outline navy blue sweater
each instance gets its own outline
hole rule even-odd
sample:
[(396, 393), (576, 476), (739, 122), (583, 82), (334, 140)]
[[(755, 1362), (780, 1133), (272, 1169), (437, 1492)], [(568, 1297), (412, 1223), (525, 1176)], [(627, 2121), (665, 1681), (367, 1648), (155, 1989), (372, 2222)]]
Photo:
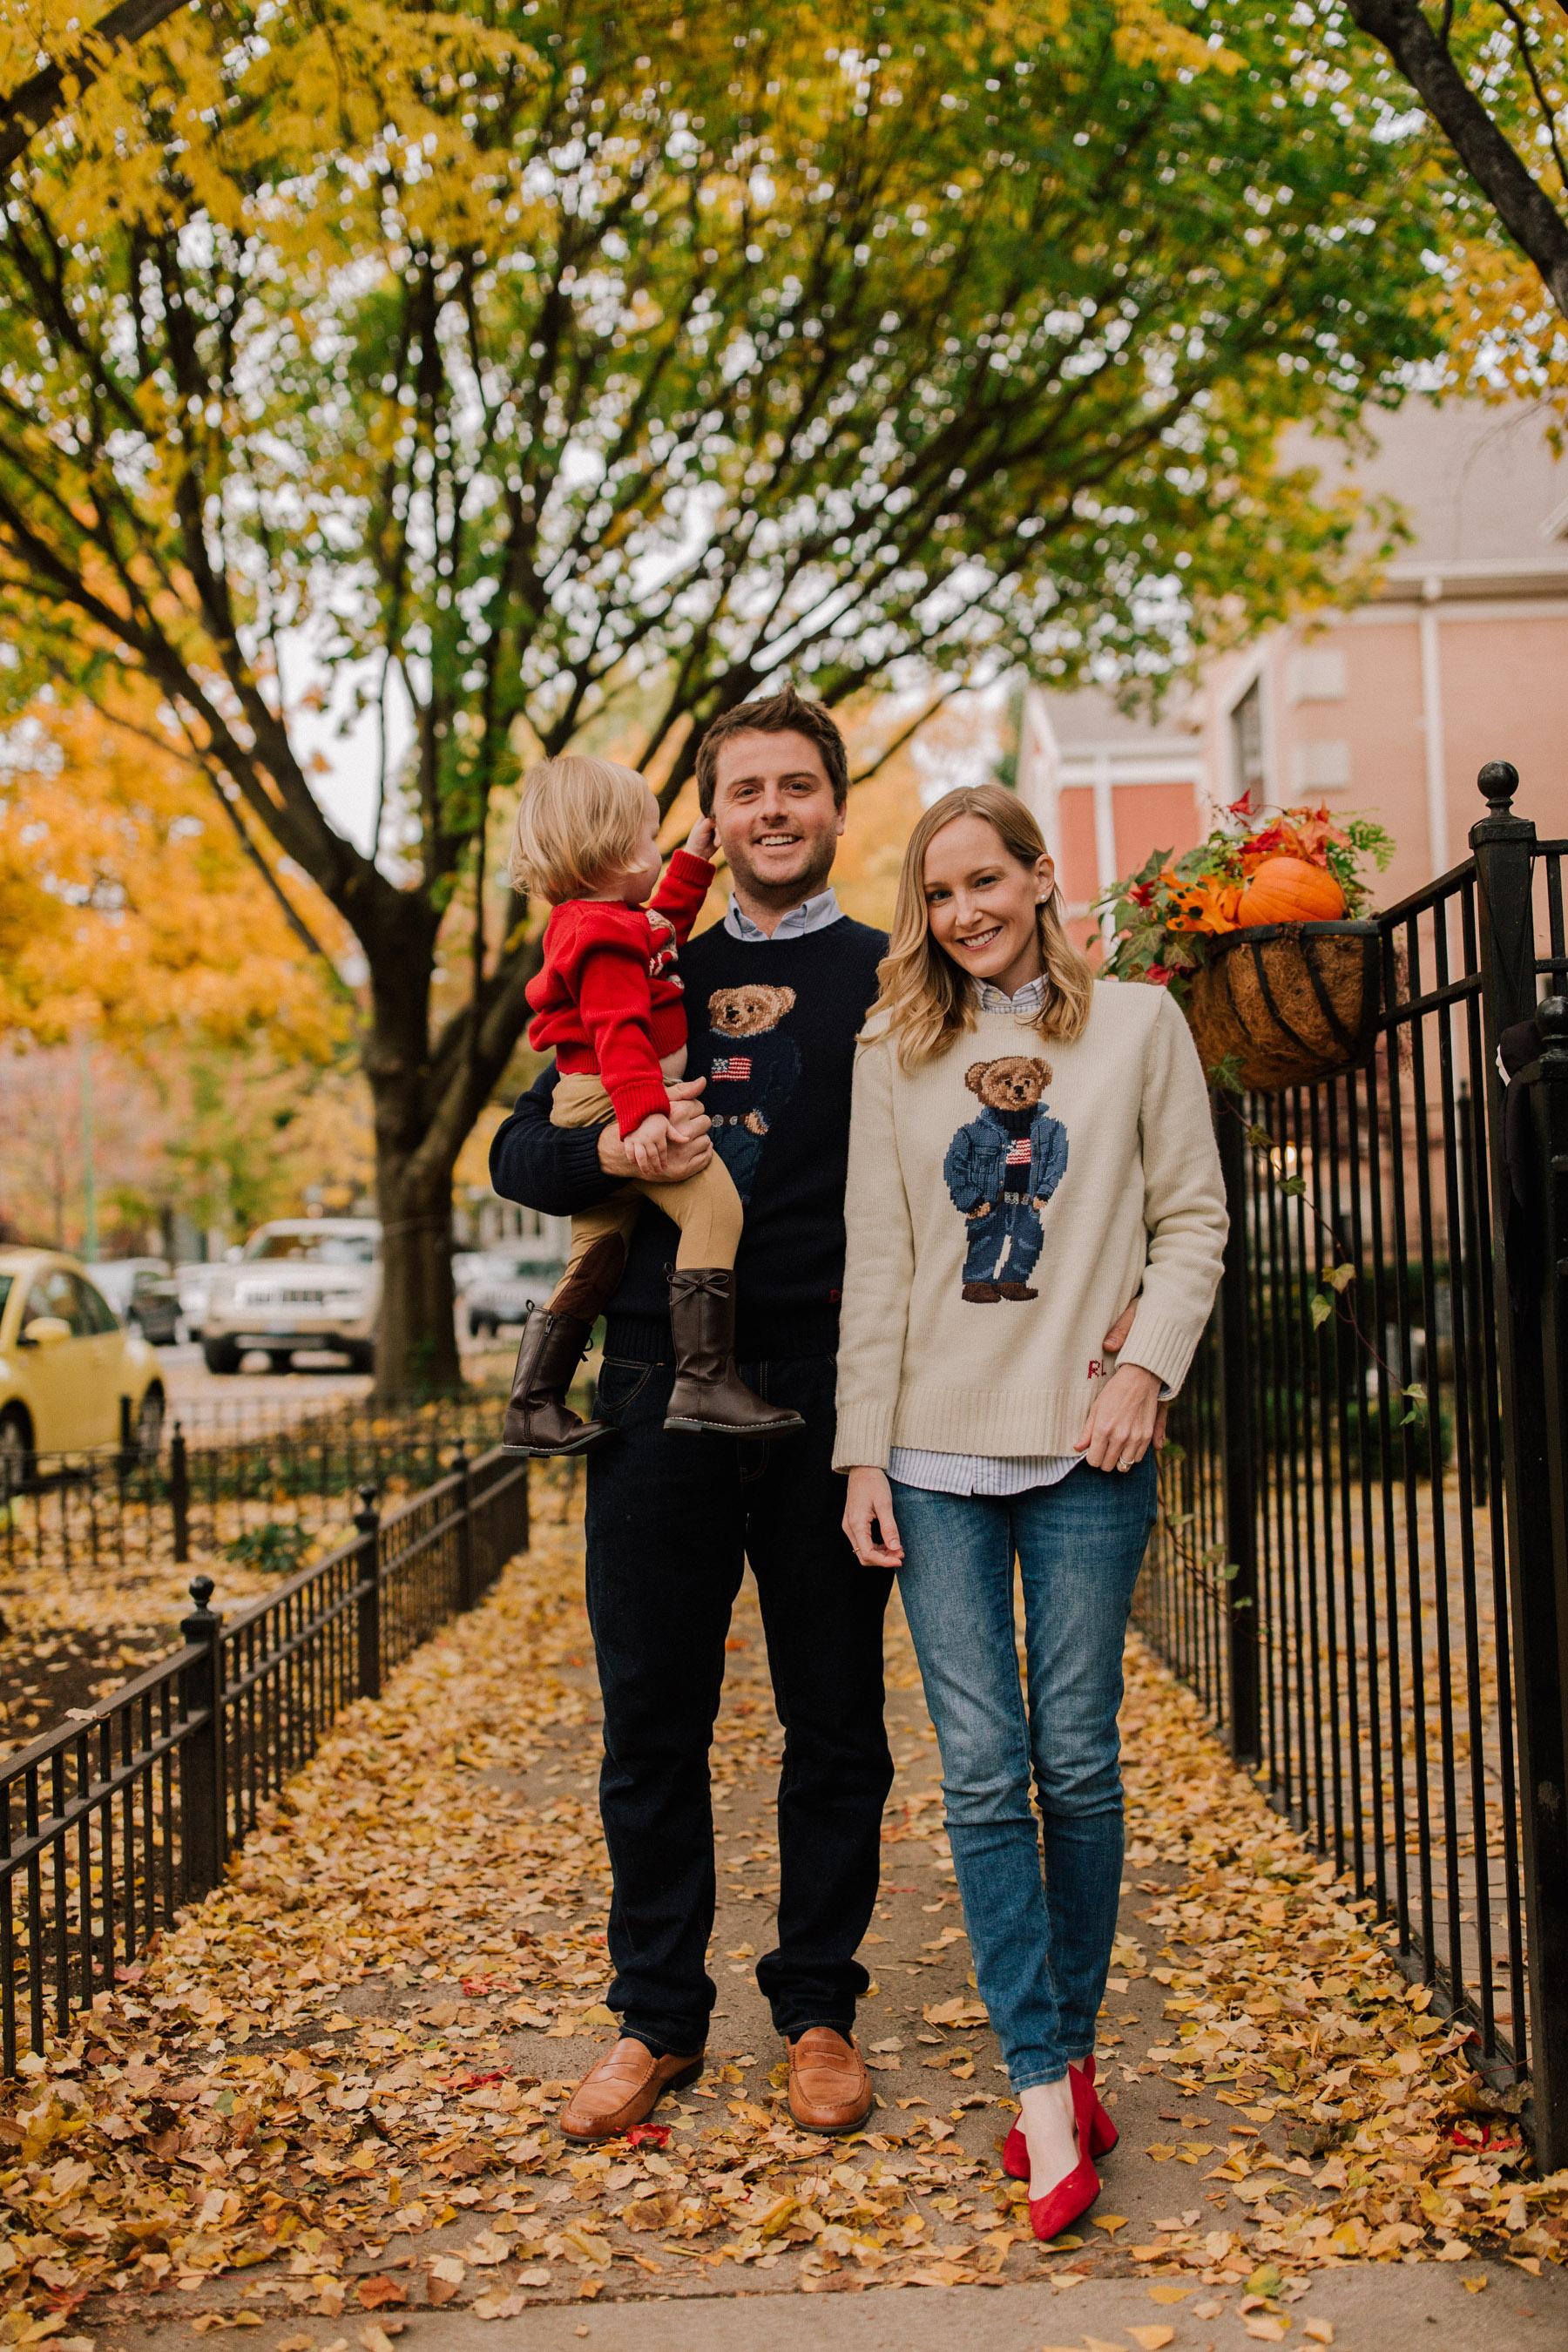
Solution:
[[(712, 1137), (747, 1206), (738, 1264), (737, 1353), (744, 1361), (834, 1352), (846, 1247), (843, 1216), (855, 1039), (877, 992), (876, 967), (887, 950), (886, 935), (846, 918), (823, 929), (787, 941), (742, 942), (716, 925), (680, 951), (689, 1029), (687, 1075), (709, 1078), (701, 1103), (714, 1121)], [(603, 1202), (619, 1188), (597, 1161), (599, 1129), (557, 1129), (548, 1118), (556, 1075), (552, 1067), (520, 1099), (490, 1146), (490, 1175), (497, 1193), (548, 1214), (564, 1215)], [(643, 1204), (626, 1273), (608, 1311), (605, 1352), (643, 1361), (671, 1359), (666, 1270), (675, 1263), (679, 1229), (650, 1203)]]

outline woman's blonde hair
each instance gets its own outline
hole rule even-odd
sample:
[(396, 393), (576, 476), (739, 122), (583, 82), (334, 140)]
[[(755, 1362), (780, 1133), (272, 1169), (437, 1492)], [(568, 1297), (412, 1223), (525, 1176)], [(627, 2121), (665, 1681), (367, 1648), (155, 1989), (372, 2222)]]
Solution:
[[(931, 932), (924, 885), (925, 858), (932, 839), (954, 820), (973, 815), (992, 827), (1010, 858), (1033, 868), (1047, 848), (1034, 816), (1016, 793), (998, 784), (954, 789), (921, 814), (907, 845), (900, 875), (889, 953), (879, 967), (879, 992), (870, 1017), (886, 1016), (881, 1025), (897, 1035), (900, 1064), (908, 1069), (930, 1060), (975, 1023), (975, 992), (972, 982), (940, 946)], [(1047, 984), (1035, 1026), (1043, 1036), (1066, 1041), (1077, 1037), (1088, 1023), (1094, 982), (1093, 966), (1067, 936), (1058, 890), (1037, 908), (1038, 932)]]
[(588, 895), (608, 872), (631, 868), (646, 819), (649, 788), (644, 778), (626, 767), (592, 756), (566, 755), (535, 765), (523, 779), (510, 862), (510, 876), (517, 889), (536, 892), (553, 904)]

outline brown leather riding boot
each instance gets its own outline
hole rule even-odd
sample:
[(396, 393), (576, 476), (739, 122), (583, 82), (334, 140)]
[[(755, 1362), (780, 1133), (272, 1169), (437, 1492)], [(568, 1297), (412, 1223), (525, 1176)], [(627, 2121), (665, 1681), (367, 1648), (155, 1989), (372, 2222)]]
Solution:
[(511, 1396), (503, 1426), (502, 1451), (535, 1458), (583, 1453), (614, 1433), (608, 1424), (584, 1422), (567, 1406), (565, 1396), (590, 1339), (592, 1324), (575, 1317), (552, 1315), (546, 1307), (531, 1306), (518, 1355)]
[(664, 1424), (665, 1428), (751, 1436), (773, 1435), (804, 1427), (801, 1416), (791, 1409), (773, 1406), (756, 1395), (740, 1380), (734, 1361), (735, 1286), (732, 1268), (674, 1268), (668, 1275), (670, 1311), (677, 1370)]

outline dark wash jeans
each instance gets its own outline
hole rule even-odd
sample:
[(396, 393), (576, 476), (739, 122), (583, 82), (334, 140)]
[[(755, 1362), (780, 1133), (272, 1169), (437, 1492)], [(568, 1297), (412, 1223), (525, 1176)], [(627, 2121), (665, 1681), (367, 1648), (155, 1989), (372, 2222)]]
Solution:
[(615, 1882), (607, 1939), (616, 1974), (607, 1998), (626, 2032), (658, 2053), (692, 2053), (704, 2047), (716, 1991), (705, 1966), (716, 1901), (709, 1752), (724, 1671), (726, 1637), (747, 1558), (756, 1579), (777, 1710), (786, 1736), (777, 1802), (782, 1887), (775, 1944), (755, 1970), (779, 2032), (791, 2038), (817, 2024), (848, 2033), (868, 1976), (854, 1957), (869, 1922), (879, 1885), (880, 1825), (893, 1771), (883, 1721), (882, 1623), (891, 1578), (858, 1566), (841, 1530), (846, 1483), (830, 1466), (835, 1428), (835, 1359), (821, 1356), (742, 1364), (742, 1376), (759, 1394), (800, 1412), (806, 1428), (780, 1439), (747, 1441), (663, 1430), (673, 1365), (605, 1359), (596, 1409), (620, 1433), (587, 1458), (586, 1596), (605, 1715), (600, 1804)]

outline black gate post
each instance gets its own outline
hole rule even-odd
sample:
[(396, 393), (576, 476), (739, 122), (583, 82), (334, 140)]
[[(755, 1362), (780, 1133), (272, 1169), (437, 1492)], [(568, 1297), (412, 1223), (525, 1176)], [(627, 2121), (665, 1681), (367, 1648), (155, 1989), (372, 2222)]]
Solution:
[(1248, 1147), (1239, 1103), (1222, 1097), (1218, 1100), (1217, 1138), (1229, 1219), (1220, 1289), (1221, 1385), (1226, 1559), (1237, 1570), (1226, 1585), (1230, 1748), (1237, 1764), (1252, 1769), (1262, 1759), (1256, 1498), (1251, 1444), (1251, 1376), (1247, 1293), (1247, 1188)]
[(181, 1423), (176, 1420), (170, 1446), (169, 1492), (174, 1534), (174, 1557), (176, 1564), (186, 1564), (189, 1559), (189, 1480), (187, 1445)]
[[(1552, 1664), (1538, 1677), (1556, 1693), (1558, 1746), (1554, 1760), (1528, 1750), (1532, 1777), (1524, 1783), (1531, 1808), (1550, 1811), (1557, 1833), (1554, 1853), (1536, 1847), (1530, 1964), (1533, 2052), (1532, 2083), (1537, 2162), (1543, 2172), (1568, 2166), (1568, 1843), (1563, 1791), (1568, 1789), (1568, 1722), (1562, 1696), (1568, 1691), (1568, 1000), (1558, 994), (1541, 1004), (1535, 1019), (1542, 1040), (1539, 1083), (1531, 1089), (1540, 1186), (1542, 1392), (1551, 1515), (1550, 1549), (1531, 1563), (1531, 1616), (1545, 1639), (1554, 1620), (1556, 1647)], [(1540, 1697), (1536, 1697), (1536, 1728), (1543, 1728)], [(1539, 1969), (1536, 1958), (1538, 1934), (1544, 1945)]]
[(197, 1651), (197, 1656), (180, 1671), (181, 1717), (195, 1725), (179, 1748), (182, 1846), (186, 1898), (196, 1901), (221, 1884), (227, 1844), (221, 1675), (221, 1618), (207, 1606), (215, 1585), (210, 1578), (199, 1575), (189, 1587), (195, 1608), (181, 1621), (183, 1640)]
[(353, 1524), (359, 1535), (357, 1634), (358, 1696), (377, 1700), (382, 1695), (381, 1650), (381, 1581), (379, 1539), (380, 1516), (376, 1504), (376, 1489), (369, 1484), (359, 1488), (362, 1509), (354, 1515)]
[(454, 1472), (460, 1479), (460, 1514), (458, 1531), (458, 1608), (465, 1612), (472, 1609), (476, 1597), (476, 1577), (473, 1479), (471, 1466), (465, 1442), (460, 1440), (453, 1465)]
[(1505, 1154), (1504, 1091), (1496, 1059), (1500, 1032), (1535, 1016), (1537, 983), (1532, 885), (1535, 826), (1510, 812), (1518, 772), (1500, 761), (1484, 766), (1478, 780), (1489, 812), (1469, 833), (1475, 856), (1486, 1067), (1472, 1076), (1486, 1088), (1498, 1300), (1498, 1339), (1510, 1621), (1518, 1740), (1521, 1846), (1529, 1958), (1529, 2057), (1538, 2164), (1548, 2171), (1568, 2161), (1568, 1806), (1564, 1801), (1564, 1724), (1558, 1578), (1553, 1570), (1552, 1475), (1543, 1370), (1541, 1298), (1527, 1289), (1514, 1297), (1507, 1281), (1506, 1224), (1512, 1182)]

